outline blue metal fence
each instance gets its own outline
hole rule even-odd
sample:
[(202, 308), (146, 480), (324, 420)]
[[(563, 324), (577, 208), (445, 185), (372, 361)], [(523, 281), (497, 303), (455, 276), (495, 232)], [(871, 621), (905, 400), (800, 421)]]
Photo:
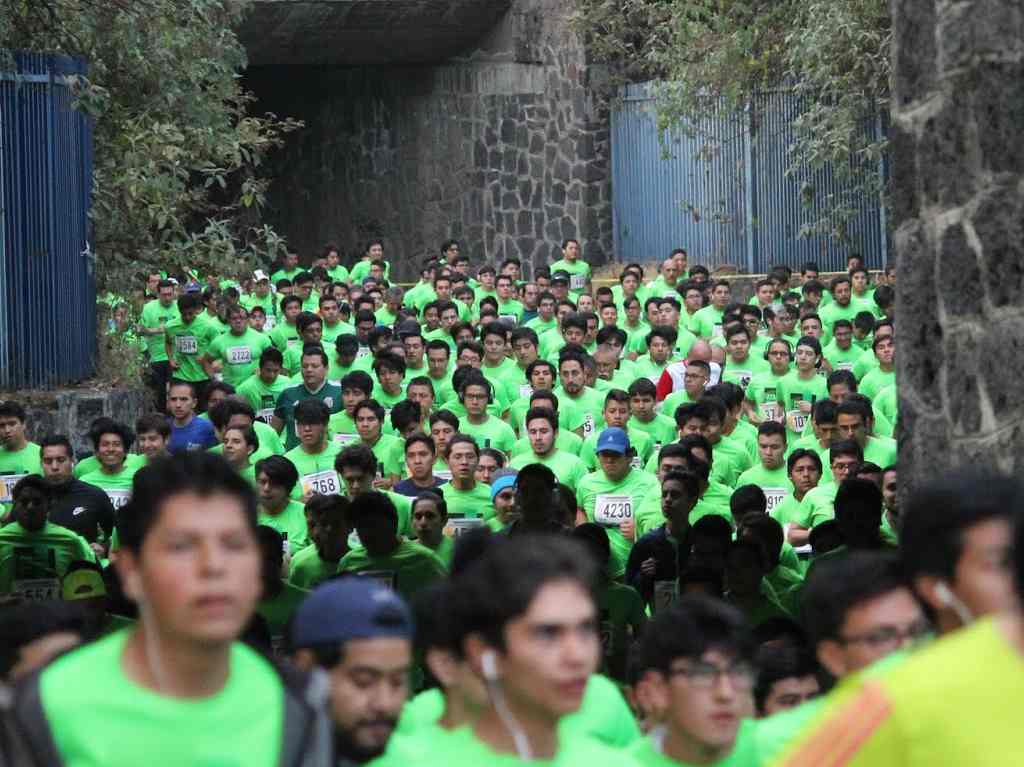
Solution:
[[(653, 83), (625, 86), (620, 105), (612, 116), (612, 194), (616, 253), (620, 260), (642, 262), (665, 258), (674, 247), (686, 247), (692, 262), (714, 267), (728, 264), (748, 273), (763, 273), (777, 263), (796, 268), (805, 261), (816, 260), (823, 271), (845, 270), (847, 255), (860, 252), (870, 268), (881, 268), (889, 259), (884, 210), (877, 199), (853, 199), (856, 215), (847, 223), (847, 241), (820, 235), (799, 237), (802, 226), (819, 215), (828, 196), (846, 196), (849, 191), (828, 169), (801, 176), (784, 174), (790, 163), (789, 148), (795, 140), (791, 124), (800, 107), (795, 95), (780, 90), (759, 95), (748, 113), (722, 115), (711, 123), (696, 125), (698, 138), (676, 133), (663, 137), (658, 132)], [(808, 208), (801, 197), (804, 183), (814, 188), (814, 203)], [(879, 124), (866, 127), (873, 132), (883, 129)]]
[(92, 179), (92, 137), (90, 119), (75, 108), (67, 77), (86, 73), (84, 60), (61, 56), (21, 53), (13, 55), (13, 71), (0, 71), (0, 295), (0, 388), (49, 387), (86, 378), (93, 373), (96, 341), (96, 298), (88, 216)]

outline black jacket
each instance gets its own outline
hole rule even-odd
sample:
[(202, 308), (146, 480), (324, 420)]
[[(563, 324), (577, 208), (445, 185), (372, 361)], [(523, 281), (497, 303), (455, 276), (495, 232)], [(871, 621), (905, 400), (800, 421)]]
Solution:
[[(625, 582), (637, 590), (649, 605), (654, 597), (654, 585), (656, 581), (676, 581), (687, 564), (689, 545), (685, 537), (678, 545), (670, 540), (664, 524), (642, 536), (633, 546), (626, 566)], [(651, 576), (644, 575), (641, 570), (642, 563), (652, 557), (656, 563), (655, 575)]]
[[(325, 674), (318, 671), (310, 675), (276, 663), (274, 667), (280, 677), (284, 690), (284, 723), (280, 767), (333, 767), (333, 726), (327, 714), (328, 682)], [(64, 763), (59, 753), (42, 705), (38, 671), (23, 680), (14, 688), (0, 688), (0, 767), (63, 767)], [(115, 729), (126, 725), (112, 722), (111, 727)], [(261, 705), (260, 701), (253, 701), (253, 705)]]
[(103, 531), (107, 540), (111, 537), (116, 520), (115, 511), (109, 498), (102, 489), (75, 478), (63, 485), (50, 487), (50, 500), (49, 521), (67, 528), (79, 534), (92, 544), (98, 540), (99, 530)]

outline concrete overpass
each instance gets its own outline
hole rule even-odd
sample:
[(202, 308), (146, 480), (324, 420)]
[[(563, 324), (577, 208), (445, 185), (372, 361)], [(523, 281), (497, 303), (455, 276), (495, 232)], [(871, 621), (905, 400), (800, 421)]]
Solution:
[(273, 154), (267, 218), (306, 261), (329, 240), (340, 244), (346, 263), (352, 263), (368, 238), (382, 237), (397, 280), (416, 280), (419, 262), (449, 237), (457, 238), (475, 266), (518, 256), (527, 271), (558, 258), (563, 238), (578, 238), (589, 261), (596, 266), (612, 257), (609, 118), (602, 69), (592, 66), (569, 24), (573, 0), (257, 0), (240, 33), (252, 62), (243, 82), (259, 98), (253, 110), (302, 119), (307, 127), (289, 136), (285, 148)]
[(251, 66), (262, 66), (418, 64), (443, 62), (469, 48), (494, 27), (509, 8), (513, 0), (257, 0), (240, 29), (240, 35), (248, 50)]

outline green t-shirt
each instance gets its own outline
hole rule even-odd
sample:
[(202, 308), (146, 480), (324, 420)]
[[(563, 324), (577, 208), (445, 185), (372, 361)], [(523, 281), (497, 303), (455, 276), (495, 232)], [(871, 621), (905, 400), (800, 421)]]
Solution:
[(17, 522), (11, 522), (0, 529), (0, 595), (11, 595), (19, 597), (26, 601), (43, 601), (61, 598), (60, 583), (69, 565), (76, 560), (96, 561), (92, 549), (83, 537), (65, 527), (48, 522), (38, 531), (30, 532)]
[(267, 424), (271, 421), (279, 397), (284, 390), (296, 384), (291, 379), (282, 373), (278, 375), (272, 383), (268, 384), (262, 380), (257, 371), (236, 387), (236, 393), (244, 397), (253, 407), (259, 420)]
[(363, 547), (351, 551), (343, 557), (338, 567), (338, 573), (358, 573), (371, 578), (394, 590), (407, 600), (411, 600), (418, 591), (447, 576), (446, 566), (434, 552), (418, 543), (403, 539), (390, 554), (380, 557), (372, 557)]
[(547, 331), (557, 329), (557, 319), (553, 317), (549, 321), (544, 321), (538, 314), (538, 316), (526, 322), (524, 326), (534, 330), (539, 336)]
[[(589, 677), (579, 710), (562, 718), (558, 725), (560, 738), (569, 739), (584, 736), (593, 738), (613, 748), (625, 748), (635, 743), (642, 737), (635, 719), (618, 686), (602, 674), (594, 674)], [(397, 735), (408, 735), (436, 725), (443, 714), (445, 704), (443, 694), (437, 687), (421, 693), (409, 700), (404, 707), (396, 729)]]
[(629, 430), (639, 431), (647, 434), (653, 444), (653, 452), (657, 452), (665, 444), (671, 443), (677, 439), (677, 430), (674, 418), (656, 412), (654, 418), (647, 423), (631, 415), (627, 425)]
[[(202, 699), (185, 700), (161, 696), (131, 681), (123, 671), (122, 658), (130, 630), (124, 630), (82, 647), (58, 659), (43, 671), (40, 680), (41, 703), (63, 765), (134, 767), (144, 764), (189, 765), (216, 765), (220, 767), (275, 767), (280, 763), (283, 738), (284, 692), (280, 679), (268, 661), (240, 642), (233, 643), (230, 653), (230, 675), (221, 691)], [(110, 723), (131, 723), (113, 731)]]
[(724, 315), (724, 311), (712, 305), (708, 305), (695, 312), (691, 320), (691, 332), (702, 338), (709, 339), (722, 335), (722, 323)]
[(297, 345), (301, 345), (300, 338), (297, 327), (282, 320), (270, 332), (269, 337), (272, 343), (283, 355), (286, 354), (289, 348)]
[(404, 478), (406, 472), (404, 441), (400, 438), (382, 433), (377, 442), (370, 448), (378, 460), (378, 477), (384, 477), (393, 475)]
[(550, 272), (553, 276), (557, 271), (564, 271), (568, 273), (570, 282), (569, 289), (575, 293), (582, 291), (586, 286), (587, 281), (591, 278), (591, 268), (588, 263), (579, 258), (571, 262), (563, 258), (555, 262), (550, 265)]
[(751, 380), (746, 389), (746, 397), (754, 406), (762, 420), (780, 420), (782, 416), (782, 411), (779, 405), (779, 389), (780, 383), (791, 371), (781, 376), (776, 375), (770, 369), (765, 372), (755, 375)]
[(880, 392), (887, 387), (896, 385), (896, 377), (895, 370), (889, 371), (883, 371), (880, 366), (868, 371), (860, 381), (858, 387), (858, 392), (866, 396), (874, 402)]
[(284, 634), (296, 610), (308, 595), (308, 591), (288, 582), (282, 581), (280, 591), (271, 598), (261, 600), (257, 606), (257, 613), (266, 620), (271, 636), (273, 646), (276, 651), (281, 646)]
[(781, 525), (794, 524), (800, 527), (806, 528), (810, 528), (810, 520), (806, 513), (806, 507), (802, 507), (802, 499), (799, 500), (791, 493), (772, 509), (771, 516), (777, 520)]
[(24, 477), (30, 474), (42, 475), (40, 449), (38, 444), (28, 441), (25, 447), (16, 451), (11, 451), (0, 447), (0, 503), (8, 504), (12, 502), (12, 494), (14, 486)]
[(827, 306), (819, 307), (818, 313), (823, 325), (831, 336), (834, 323), (840, 319), (845, 319), (852, 322), (858, 313), (865, 310), (865, 307), (851, 300), (849, 304), (845, 307), (840, 306), (836, 301), (830, 302)]
[(510, 467), (517, 470), (532, 464), (541, 464), (551, 469), (560, 482), (566, 485), (576, 492), (579, 481), (588, 474), (587, 468), (579, 458), (571, 454), (555, 449), (551, 454), (544, 458), (540, 458), (531, 450), (512, 459)]
[(515, 754), (499, 754), (477, 738), (468, 725), (446, 734), (438, 727), (422, 728), (411, 735), (396, 738), (384, 756), (370, 763), (369, 767), (405, 767), (409, 765), (422, 765), (426, 767), (543, 767), (578, 767), (582, 765), (625, 767), (637, 767), (636, 762), (624, 751), (606, 746), (601, 742), (584, 735), (561, 736), (559, 743), (559, 750), (553, 759), (523, 761)]
[(294, 585), (304, 589), (312, 590), (318, 585), (334, 576), (338, 569), (339, 561), (329, 561), (322, 559), (315, 544), (310, 544), (293, 555), (290, 563), (288, 581)]
[[(154, 299), (146, 303), (143, 308), (140, 319), (140, 324), (147, 329), (152, 330), (158, 329), (162, 324), (165, 328), (174, 320), (180, 321), (180, 314), (176, 302), (172, 302), (170, 306), (166, 307), (162, 306), (158, 300)], [(145, 336), (145, 342), (149, 357), (151, 363), (168, 361), (165, 344), (165, 332)]]
[(818, 401), (828, 398), (828, 390), (825, 377), (817, 374), (808, 379), (801, 378), (795, 369), (778, 381), (777, 394), (778, 401), (783, 404), (785, 411), (786, 426), (790, 441), (798, 439), (804, 430), (811, 414), (800, 411), (799, 406), (800, 401), (809, 402), (813, 405)]
[(286, 388), (279, 395), (275, 408), (274, 415), (285, 423), (282, 434), (285, 440), (285, 448), (289, 450), (297, 446), (299, 442), (295, 429), (294, 418), (294, 409), (298, 402), (307, 399), (317, 399), (324, 403), (332, 414), (340, 411), (343, 405), (340, 387), (325, 381), (317, 392), (310, 392), (303, 382)]
[[(727, 756), (714, 762), (713, 767), (749, 767), (760, 764), (757, 751), (756, 730), (757, 724), (754, 720), (746, 719), (740, 725), (733, 748)], [(692, 767), (686, 763), (670, 758), (661, 752), (661, 747), (651, 738), (643, 738), (628, 752), (641, 767)]]
[(623, 574), (633, 542), (625, 538), (618, 528), (623, 521), (634, 518), (644, 497), (651, 492), (657, 492), (658, 482), (655, 476), (640, 470), (631, 469), (624, 478), (616, 482), (609, 480), (602, 470), (589, 474), (580, 481), (577, 488), (577, 499), (579, 507), (583, 509), (588, 521), (600, 524), (606, 528), (611, 546), (612, 557), (609, 566), (609, 574), (618, 580)]
[(252, 374), (258, 372), (259, 358), (263, 351), (272, 345), (267, 336), (248, 327), (241, 336), (229, 332), (218, 336), (211, 341), (207, 353), (213, 360), (221, 360), (223, 364), (222, 373), (224, 380), (236, 387), (247, 380)]
[(510, 454), (516, 441), (515, 433), (508, 424), (490, 414), (482, 424), (472, 424), (468, 417), (460, 418), (460, 427), (462, 432), (474, 438), (481, 449), (490, 447), (499, 450), (507, 455)]
[(82, 481), (100, 488), (107, 494), (115, 510), (119, 509), (127, 503), (131, 495), (132, 484), (134, 476), (142, 465), (137, 462), (130, 462), (126, 461), (121, 470), (114, 474), (109, 474), (101, 469), (88, 473), (81, 478)]
[(469, 490), (459, 490), (449, 481), (440, 488), (447, 504), (449, 517), (455, 519), (473, 519), (478, 518), (487, 519), (495, 514), (491, 500), (490, 487), (482, 482), (475, 482), (473, 488)]
[(857, 345), (852, 343), (848, 349), (844, 350), (840, 348), (834, 339), (823, 350), (823, 355), (830, 364), (834, 370), (852, 370), (856, 362), (863, 352)]
[[(76, 463), (73, 472), (75, 478), (80, 479), (89, 474), (100, 470), (100, 464), (97, 457), (94, 455), (87, 457)], [(147, 458), (143, 455), (134, 453), (130, 453), (126, 455), (125, 466), (130, 466), (138, 469), (147, 464)]]
[(755, 376), (770, 372), (770, 364), (762, 357), (756, 357), (752, 350), (744, 361), (738, 363), (730, 357), (726, 358), (724, 370), (722, 372), (722, 381), (733, 383), (746, 389)]
[(767, 512), (772, 515), (775, 508), (793, 493), (793, 487), (787, 473), (787, 469), (785, 464), (774, 470), (768, 470), (760, 463), (742, 473), (735, 484), (737, 488), (750, 484), (760, 487), (764, 492), (768, 502)]
[(326, 271), (331, 281), (337, 283), (344, 283), (349, 281), (349, 271), (344, 265), (339, 264), (332, 268), (325, 268)]
[(670, 393), (662, 402), (658, 411), (666, 417), (674, 420), (675, 412), (680, 405), (695, 402), (689, 395), (684, 388)]
[(557, 386), (553, 392), (559, 400), (559, 407), (560, 413), (563, 409), (573, 418), (566, 427), (575, 430), (582, 427), (583, 431), (581, 436), (585, 439), (596, 431), (600, 431), (604, 427), (603, 416), (603, 411), (606, 395), (590, 387), (584, 387), (579, 396), (571, 397), (561, 386)]
[(293, 500), (290, 500), (281, 512), (274, 514), (268, 513), (261, 505), (258, 515), (258, 524), (267, 526), (276, 530), (284, 536), (286, 551), (293, 555), (309, 546), (308, 528), (303, 504)]
[(631, 586), (613, 582), (606, 582), (599, 592), (597, 603), (600, 625), (600, 635), (602, 646), (602, 657), (601, 672), (621, 682), (626, 682), (626, 664), (631, 645), (638, 640), (640, 631), (645, 622), (645, 604), (639, 593)]
[(184, 325), (179, 317), (167, 324), (165, 336), (172, 350), (172, 359), (178, 366), (172, 373), (172, 377), (189, 382), (206, 381), (208, 377), (199, 360), (206, 353), (208, 346), (216, 331), (212, 329), (210, 323), (200, 314), (189, 325)]
[(300, 444), (283, 455), (297, 468), (299, 480), (292, 492), (292, 499), (300, 499), (308, 493), (317, 493), (325, 495), (338, 495), (343, 493), (342, 482), (334, 468), (335, 458), (341, 449), (337, 444), (329, 442), (320, 453), (309, 453)]

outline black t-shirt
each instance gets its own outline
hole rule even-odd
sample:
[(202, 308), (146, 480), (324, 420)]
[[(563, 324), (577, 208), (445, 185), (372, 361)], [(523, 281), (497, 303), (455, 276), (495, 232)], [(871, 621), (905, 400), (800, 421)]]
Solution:
[(102, 528), (108, 541), (112, 534), (116, 518), (114, 509), (108, 496), (102, 489), (77, 479), (60, 486), (51, 486), (51, 503), (49, 518), (51, 522), (65, 527), (81, 535), (91, 543), (96, 542)]
[[(415, 498), (421, 493), (432, 488), (423, 488), (415, 484), (411, 478), (407, 478), (397, 483), (393, 488), (394, 492), (408, 497)], [(434, 476), (434, 482), (433, 489), (438, 489), (448, 481)]]

